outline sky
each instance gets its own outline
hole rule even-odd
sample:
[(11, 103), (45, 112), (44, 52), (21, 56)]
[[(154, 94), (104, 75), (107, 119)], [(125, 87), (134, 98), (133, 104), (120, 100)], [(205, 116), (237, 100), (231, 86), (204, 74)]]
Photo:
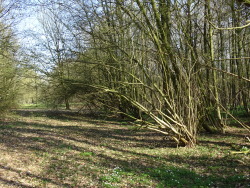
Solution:
[(40, 24), (38, 19), (40, 14), (41, 14), (41, 11), (38, 6), (29, 6), (24, 9), (22, 9), (20, 14), (20, 18), (17, 18), (17, 22), (14, 28), (16, 35), (20, 48), (20, 52), (18, 55), (23, 65), (32, 65), (36, 66), (40, 70), (48, 70), (50, 69), (48, 64), (50, 56), (48, 51), (43, 51), (41, 47), (42, 42), (45, 38), (41, 24)]
[(40, 33), (41, 33), (42, 29), (39, 22), (37, 18), (38, 18), (39, 11), (38, 7), (34, 7), (28, 6), (23, 10), (21, 19), (18, 22), (16, 26), (17, 31), (18, 35), (17, 34), (20, 43), (22, 44), (20, 45), (32, 45), (36, 42), (36, 38), (38, 38), (34, 36)]

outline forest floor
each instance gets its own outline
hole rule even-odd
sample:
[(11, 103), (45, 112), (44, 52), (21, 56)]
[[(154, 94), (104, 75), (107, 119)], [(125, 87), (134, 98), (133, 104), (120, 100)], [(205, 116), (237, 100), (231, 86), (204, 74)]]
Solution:
[(245, 137), (249, 135), (247, 131), (236, 126), (227, 127), (227, 134), (200, 134), (199, 139), (199, 145), (194, 148), (176, 148), (171, 141), (163, 140), (161, 134), (145, 130), (137, 130), (126, 121), (105, 120), (92, 117), (83, 116), (73, 112), (61, 111), (57, 112), (53, 111), (25, 109), (16, 111), (12, 114), (0, 119), (0, 187), (90, 187), (213, 187), (250, 187), (249, 164), (249, 154), (232, 154), (231, 151), (238, 151), (250, 148), (250, 144)]

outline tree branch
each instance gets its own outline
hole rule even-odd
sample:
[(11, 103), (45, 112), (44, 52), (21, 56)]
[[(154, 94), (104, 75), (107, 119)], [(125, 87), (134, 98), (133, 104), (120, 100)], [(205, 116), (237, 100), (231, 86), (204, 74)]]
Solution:
[(250, 26), (250, 23), (248, 23), (245, 25), (237, 27), (225, 28), (220, 28), (216, 26), (211, 22), (208, 20), (208, 21), (215, 29), (220, 30), (229, 30), (242, 29), (247, 27)]

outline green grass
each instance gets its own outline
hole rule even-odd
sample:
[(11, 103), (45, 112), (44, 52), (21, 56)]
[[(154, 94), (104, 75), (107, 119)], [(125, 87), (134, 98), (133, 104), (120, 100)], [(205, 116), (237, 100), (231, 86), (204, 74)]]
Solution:
[(22, 110), (17, 113), (0, 120), (0, 149), (1, 153), (0, 162), (0, 178), (4, 180), (0, 182), (0, 187), (4, 187), (8, 181), (10, 185), (23, 187), (28, 186), (37, 187), (156, 187), (249, 187), (249, 154), (232, 154), (231, 151), (244, 151), (250, 148), (250, 143), (244, 138), (248, 134), (244, 129), (237, 127), (228, 127), (228, 134), (202, 134), (199, 138), (199, 145), (195, 148), (175, 148), (171, 142), (162, 139), (161, 134), (142, 129), (138, 131), (124, 122), (117, 122), (109, 120), (94, 119), (89, 117), (79, 116), (73, 113), (59, 113), (31, 110)]
[(43, 142), (44, 140), (44, 138), (40, 137), (31, 137), (30, 140), (33, 141), (39, 141)]
[(92, 152), (82, 152), (81, 151), (80, 156), (93, 156), (95, 154)]
[(46, 105), (42, 103), (37, 103), (39, 104), (24, 104), (20, 105), (20, 109), (45, 109), (48, 107)]

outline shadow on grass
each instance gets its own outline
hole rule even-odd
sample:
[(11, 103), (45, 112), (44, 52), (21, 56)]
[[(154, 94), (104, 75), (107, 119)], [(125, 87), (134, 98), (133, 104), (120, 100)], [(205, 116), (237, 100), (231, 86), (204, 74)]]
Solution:
[[(250, 185), (249, 176), (239, 175), (225, 176), (229, 171), (236, 168), (244, 168), (244, 170), (248, 170), (250, 168), (245, 165), (239, 165), (239, 163), (233, 160), (218, 161), (216, 158), (196, 157), (192, 156), (188, 157), (181, 157), (178, 155), (171, 155), (165, 158), (160, 158), (159, 164), (150, 162), (149, 158), (142, 157), (132, 161), (116, 159), (108, 156), (102, 155), (100, 156), (104, 159), (100, 166), (103, 166), (109, 164), (116, 170), (118, 166), (121, 175), (131, 173), (136, 176), (143, 177), (147, 177), (150, 179), (154, 179), (159, 181), (158, 187), (219, 187), (242, 187)], [(212, 175), (201, 175), (196, 173), (191, 169), (200, 168), (208, 168), (204, 170), (208, 173), (211, 166), (211, 170), (215, 170), (219, 172)], [(165, 161), (181, 164), (190, 165), (190, 168), (177, 167), (169, 165), (161, 165), (160, 163), (164, 164)], [(148, 164), (144, 163), (148, 160)], [(152, 159), (152, 155), (150, 158)]]
[[(20, 170), (15, 169), (7, 166), (4, 166), (0, 164), (0, 169), (7, 170), (5, 171), (10, 171), (18, 174), (22, 174), (22, 176), (24, 176), (37, 179), (42, 181), (49, 182), (55, 185), (67, 187), (72, 187), (68, 184), (60, 183), (56, 182), (51, 179), (42, 177), (31, 173), (29, 172), (24, 172)], [(0, 181), (2, 181), (7, 184), (12, 185), (13, 185), (21, 187), (32, 187), (34, 186), (30, 186), (19, 183), (21, 182), (10, 180), (6, 180), (2, 178), (0, 178)]]
[(29, 188), (34, 188), (31, 186), (29, 186), (21, 183), (17, 181), (12, 180), (8, 180), (0, 177), (0, 184), (2, 181), (3, 184), (8, 185), (14, 187)]
[[(159, 133), (155, 133), (144, 131), (135, 132), (127, 129), (116, 126), (112, 127), (107, 126), (107, 122), (86, 119), (78, 126), (63, 126), (51, 125), (44, 123), (39, 123), (25, 122), (20, 120), (11, 122), (0, 122), (0, 132), (1, 138), (0, 143), (21, 153), (26, 150), (36, 152), (41, 156), (48, 155), (49, 164), (41, 175), (36, 175), (25, 172), (25, 176), (30, 177), (62, 187), (80, 187), (82, 186), (89, 187), (82, 182), (81, 177), (86, 177), (98, 187), (108, 187), (112, 185), (125, 185), (128, 187), (184, 187), (237, 187), (249, 185), (247, 177), (239, 175), (235, 176), (228, 176), (228, 173), (236, 168), (248, 169), (247, 165), (240, 164), (234, 159), (224, 157), (219, 160), (210, 156), (194, 156), (164, 155), (160, 157), (156, 155), (143, 153), (140, 149), (152, 149), (172, 147), (172, 145), (161, 139)], [(80, 121), (76, 114), (70, 114), (62, 115), (57, 113), (54, 117), (50, 114), (52, 119), (72, 121)], [(0, 168), (18, 173), (22, 172), (11, 167), (6, 167), (0, 164)], [(196, 168), (202, 170), (210, 175), (201, 175), (194, 172)], [(19, 114), (27, 117), (34, 116), (34, 112), (30, 111), (27, 115), (23, 111)], [(40, 117), (44, 117), (44, 112), (39, 111), (35, 116)], [(173, 166), (169, 166), (169, 162), (180, 165), (180, 167)], [(85, 122), (90, 123), (94, 123), (93, 126), (84, 126)], [(112, 122), (111, 126), (116, 124), (116, 122)], [(114, 154), (109, 155), (106, 151)], [(214, 175), (210, 174), (217, 171)], [(96, 126), (96, 124), (104, 126)]]
[[(48, 168), (48, 172), (52, 169), (60, 169), (63, 165), (64, 167), (62, 171), (64, 175), (67, 174), (72, 176), (72, 170), (89, 177), (97, 180), (99, 186), (104, 187), (113, 187), (109, 185), (118, 185), (125, 180), (130, 180), (125, 183), (127, 187), (245, 187), (249, 186), (249, 181), (248, 177), (241, 175), (236, 175), (225, 177), (224, 178), (224, 174), (219, 175), (201, 175), (194, 172), (194, 171), (187, 168), (171, 166), (167, 165), (161, 165), (154, 163), (149, 159), (142, 156), (139, 158), (133, 160), (123, 159), (123, 160), (103, 154), (98, 154), (85, 159), (84, 162), (89, 164), (86, 166), (73, 166), (67, 162), (67, 158), (63, 161), (58, 160), (51, 164)], [(87, 166), (94, 166), (98, 169), (109, 169), (105, 174), (97, 176), (96, 171), (91, 169)], [(76, 160), (81, 161), (81, 157), (77, 157), (73, 159)], [(201, 160), (198, 156), (195, 160)], [(152, 181), (158, 182), (152, 185)], [(201, 166), (204, 167), (204, 162)], [(93, 157), (96, 158), (94, 161)], [(163, 160), (168, 160), (166, 159), (160, 159)]]
[(116, 124), (116, 125), (121, 123), (124, 124), (129, 123), (129, 120), (109, 117), (104, 117), (101, 113), (100, 115), (96, 114), (82, 114), (76, 111), (66, 110), (55, 110), (37, 109), (21, 109), (11, 111), (18, 115), (25, 117), (45, 117), (56, 120), (67, 121), (82, 121), (83, 119), (85, 120), (87, 119), (89, 123), (93, 123), (102, 125), (106, 123), (112, 124)]
[[(25, 122), (18, 120), (12, 123), (11, 122), (0, 125), (0, 129), (11, 130), (12, 132), (25, 133), (31, 133), (38, 134), (44, 136), (57, 136), (80, 142), (84, 141), (86, 142), (89, 140), (95, 141), (88, 144), (93, 144), (100, 145), (104, 139), (111, 139), (109, 138), (115, 139), (121, 143), (124, 141), (130, 141), (128, 140), (134, 141), (129, 145), (132, 147), (157, 148), (176, 147), (175, 143), (170, 141), (168, 142), (162, 139), (162, 135), (161, 133), (145, 131), (146, 130), (131, 130), (123, 127), (117, 126), (117, 123), (119, 126), (119, 122), (111, 122), (92, 120), (86, 117), (83, 122), (81, 119), (82, 125), (76, 126), (69, 125), (71, 126), (63, 125), (65, 126), (57, 125), (52, 125), (44, 123)], [(89, 127), (84, 126), (85, 123), (94, 125), (96, 126)], [(71, 134), (80, 136), (77, 140), (74, 136), (70, 136)], [(76, 119), (78, 118), (70, 118), (66, 120)], [(109, 127), (116, 124), (116, 126), (112, 128)]]
[(79, 120), (79, 114), (76, 112), (68, 110), (55, 110), (37, 109), (21, 109), (19, 110), (13, 110), (14, 113), (21, 116), (26, 117), (47, 117), (52, 119), (65, 120), (70, 121)]

